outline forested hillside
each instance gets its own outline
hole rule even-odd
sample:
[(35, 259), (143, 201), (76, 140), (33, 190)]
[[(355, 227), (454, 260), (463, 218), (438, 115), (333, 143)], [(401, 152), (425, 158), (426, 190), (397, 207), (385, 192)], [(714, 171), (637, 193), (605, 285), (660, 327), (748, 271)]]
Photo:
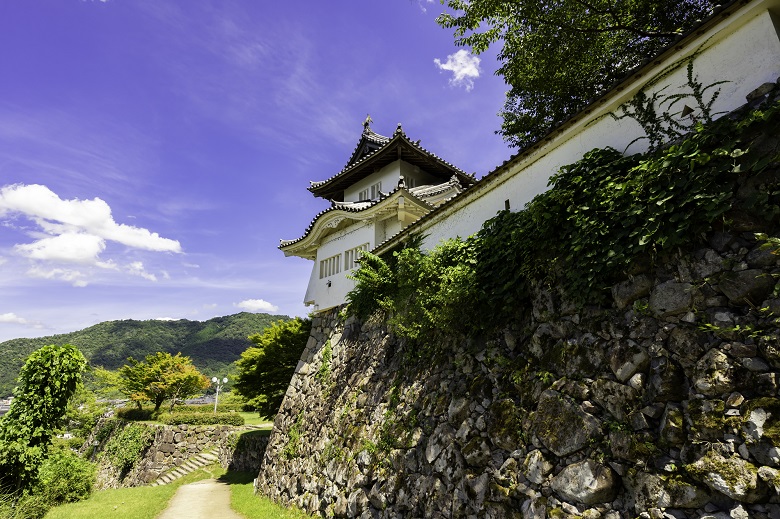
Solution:
[(246, 337), (256, 333), (260, 333), (273, 322), (290, 317), (257, 313), (238, 313), (201, 322), (185, 320), (168, 321), (154, 320), (141, 321), (131, 320), (107, 321), (76, 332), (31, 339), (14, 339), (0, 343), (0, 396), (10, 395), (17, 375), (24, 361), (31, 352), (47, 344), (72, 344), (78, 347), (93, 366), (102, 366), (108, 369), (115, 369), (126, 363), (129, 356), (140, 360), (148, 354), (159, 351), (182, 354), (191, 357), (196, 367), (208, 376), (226, 373), (227, 369), (251, 343)]

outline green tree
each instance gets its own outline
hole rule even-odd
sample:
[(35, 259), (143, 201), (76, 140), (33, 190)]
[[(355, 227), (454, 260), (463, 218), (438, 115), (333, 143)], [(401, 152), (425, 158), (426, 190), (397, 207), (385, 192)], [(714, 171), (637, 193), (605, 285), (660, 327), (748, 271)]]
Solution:
[(451, 11), (441, 14), (436, 20), (442, 27), (454, 29), (455, 44), (470, 47), (476, 53), (483, 52), (496, 42), (501, 46), (497, 57), (501, 64), (496, 73), (504, 78), (510, 89), (502, 112), (503, 124), (499, 132), (510, 145), (524, 147), (534, 142), (577, 112), (634, 68), (658, 53), (682, 34), (711, 13), (712, 5), (708, 0), (573, 0), (542, 1), (529, 0), (441, 0)]
[(82, 372), (86, 369), (87, 361), (76, 347), (67, 344), (62, 346), (54, 345), (44, 346), (30, 355), (22, 368), (9, 412), (0, 419), (0, 486), (5, 490), (18, 491), (28, 487), (36, 480), (39, 468), (45, 458), (55, 430), (66, 411), (68, 402), (79, 386)]
[(277, 413), (298, 362), (308, 340), (311, 328), (311, 320), (297, 318), (287, 321), (278, 321), (261, 333), (248, 337), (255, 345), (248, 348), (237, 362), (238, 376), (233, 389), (244, 398), (264, 416), (272, 416)]
[(155, 406), (153, 411), (157, 412), (165, 400), (172, 400), (171, 409), (177, 399), (183, 399), (196, 394), (210, 385), (208, 379), (193, 366), (191, 359), (178, 353), (174, 356), (166, 352), (158, 352), (146, 356), (144, 361), (138, 361), (132, 358), (127, 359), (129, 363), (119, 369), (119, 390), (140, 406), (144, 402), (152, 402)]

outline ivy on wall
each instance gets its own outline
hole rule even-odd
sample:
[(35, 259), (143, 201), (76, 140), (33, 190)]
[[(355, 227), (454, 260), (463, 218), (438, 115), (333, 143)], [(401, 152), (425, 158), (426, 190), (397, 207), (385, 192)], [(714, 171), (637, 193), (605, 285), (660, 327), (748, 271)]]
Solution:
[(690, 133), (676, 143), (643, 155), (626, 156), (611, 148), (590, 150), (580, 161), (563, 167), (549, 181), (550, 188), (518, 212), (501, 211), (468, 240), (447, 240), (426, 254), (413, 245), (383, 257), (366, 254), (354, 276), (358, 284), (348, 295), (349, 312), (363, 318), (380, 309), (387, 314), (390, 326), (397, 334), (413, 339), (432, 338), (440, 328), (470, 334), (501, 327), (526, 304), (533, 284), (557, 286), (570, 301), (580, 305), (605, 303), (609, 289), (617, 279), (633, 272), (639, 264), (652, 264), (659, 255), (702, 242), (709, 231), (728, 228), (745, 215), (762, 225), (755, 231), (773, 228), (780, 214), (780, 145), (776, 136), (780, 130), (780, 102), (774, 101), (737, 119), (725, 117), (705, 125), (697, 121)]
[(155, 434), (154, 429), (144, 424), (129, 423), (119, 420), (113, 420), (104, 425), (107, 432), (101, 431), (97, 434), (110, 435), (102, 454), (123, 476), (129, 471), (147, 448), (152, 444)]

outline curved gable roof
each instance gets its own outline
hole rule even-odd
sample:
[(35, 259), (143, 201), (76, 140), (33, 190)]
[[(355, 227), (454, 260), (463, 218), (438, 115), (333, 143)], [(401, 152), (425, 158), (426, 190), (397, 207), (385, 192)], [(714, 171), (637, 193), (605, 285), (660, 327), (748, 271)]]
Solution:
[(385, 137), (375, 133), (369, 127), (370, 117), (364, 124), (364, 129), (360, 139), (348, 163), (341, 171), (324, 181), (312, 182), (308, 189), (316, 196), (327, 199), (341, 201), (346, 188), (394, 161), (401, 159), (422, 169), (443, 181), (448, 180), (454, 176), (466, 187), (476, 183), (474, 176), (465, 172), (420, 146), (418, 141), (410, 141), (399, 123), (392, 137)]
[(413, 203), (407, 209), (415, 206), (419, 208), (419, 217), (435, 208), (422, 198), (416, 196), (405, 188), (399, 187), (389, 193), (382, 194), (378, 200), (352, 203), (333, 202), (332, 206), (318, 213), (312, 220), (302, 236), (292, 240), (281, 240), (278, 248), (284, 252), (286, 256), (294, 255), (310, 259), (315, 259), (317, 245), (322, 238), (330, 233), (338, 230), (342, 227), (356, 221), (369, 219), (393, 207), (393, 202), (402, 197)]

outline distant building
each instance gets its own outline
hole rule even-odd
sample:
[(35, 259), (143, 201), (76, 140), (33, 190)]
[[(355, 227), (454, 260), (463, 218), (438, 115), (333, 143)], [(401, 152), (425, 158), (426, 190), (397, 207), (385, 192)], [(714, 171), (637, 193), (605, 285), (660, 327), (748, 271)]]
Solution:
[(370, 128), (370, 116), (363, 124), (362, 134), (351, 156), (343, 169), (326, 180), (311, 182), (309, 189), (315, 196), (329, 200), (332, 206), (316, 215), (302, 236), (293, 240), (282, 240), (279, 248), (288, 256), (297, 256), (315, 261), (304, 301), (307, 306), (314, 306), (315, 311), (327, 309), (344, 303), (346, 294), (355, 284), (347, 275), (358, 266), (356, 262), (362, 251), (371, 250), (436, 208), (445, 204), (476, 182), (473, 177), (421, 147), (418, 142), (410, 140), (399, 125), (391, 137), (380, 136)]
[(11, 398), (5, 399), (0, 399), (0, 416), (1, 416), (7, 413), (10, 409), (10, 405), (13, 399), (12, 396)]

